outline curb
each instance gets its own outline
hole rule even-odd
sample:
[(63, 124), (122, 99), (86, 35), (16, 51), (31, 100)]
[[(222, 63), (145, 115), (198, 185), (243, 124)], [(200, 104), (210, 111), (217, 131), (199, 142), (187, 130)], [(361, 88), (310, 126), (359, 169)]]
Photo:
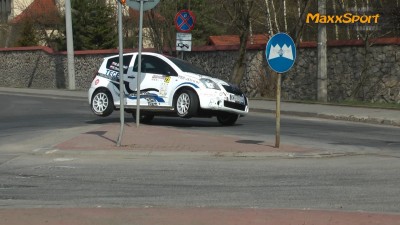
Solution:
[[(400, 126), (400, 121), (387, 119), (383, 119), (367, 117), (358, 117), (353, 115), (345, 116), (341, 115), (341, 116), (326, 114), (308, 112), (286, 111), (281, 111), (281, 114), (293, 116), (306, 117), (312, 117), (326, 119), (343, 121), (358, 122), (370, 124), (384, 125), (399, 126)], [(270, 113), (275, 114), (276, 112), (275, 110), (265, 109), (255, 108), (251, 110), (255, 112), (266, 113)]]

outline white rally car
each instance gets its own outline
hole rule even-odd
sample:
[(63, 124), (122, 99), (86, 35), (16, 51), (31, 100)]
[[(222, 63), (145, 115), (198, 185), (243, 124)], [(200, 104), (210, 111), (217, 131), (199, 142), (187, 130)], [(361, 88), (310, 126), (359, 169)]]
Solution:
[[(221, 80), (205, 75), (206, 73), (201, 69), (194, 66), (186, 61), (175, 58), (154, 53), (142, 53), (142, 62), (140, 82), (140, 104), (141, 116), (140, 120), (145, 123), (151, 121), (155, 115), (176, 115), (183, 118), (198, 117), (209, 117), (216, 116), (218, 121), (224, 125), (233, 125), (239, 117), (247, 114), (249, 109), (247, 97), (243, 94), (239, 88)], [(109, 115), (115, 110), (119, 110), (120, 106), (119, 81), (119, 55), (109, 57), (105, 58), (98, 72), (92, 82), (88, 92), (89, 102), (92, 110), (96, 115), (105, 117)], [(123, 59), (124, 107), (127, 112), (135, 114), (137, 99), (138, 53), (130, 53), (124, 54)]]

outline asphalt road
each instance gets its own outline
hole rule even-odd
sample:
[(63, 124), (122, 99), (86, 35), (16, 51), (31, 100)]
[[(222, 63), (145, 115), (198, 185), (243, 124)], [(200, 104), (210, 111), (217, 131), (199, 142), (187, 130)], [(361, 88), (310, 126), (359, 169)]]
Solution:
[[(0, 102), (8, 102), (0, 110), (0, 146), (5, 143), (10, 144), (28, 140), (42, 134), (51, 133), (56, 130), (115, 122), (119, 123), (119, 112), (114, 112), (111, 117), (104, 118), (98, 117), (92, 114), (86, 101), (74, 99), (48, 98), (0, 94)], [(327, 149), (333, 152), (382, 153), (400, 153), (400, 128), (398, 127), (329, 120), (322, 119), (293, 117), (284, 116), (281, 120), (281, 143), (304, 146), (322, 149)], [(275, 119), (272, 114), (252, 113), (250, 115), (239, 119), (235, 127), (224, 127), (219, 125), (215, 118), (207, 119), (196, 118), (188, 119), (161, 117), (154, 120), (152, 125), (172, 127), (199, 131), (208, 133), (239, 136), (251, 143), (255, 143), (268, 140), (274, 140), (275, 134)], [(128, 122), (135, 122), (130, 114), (126, 114), (126, 120)]]
[[(381, 126), (307, 118), (282, 117), (282, 142), (287, 142), (339, 151), (360, 153), (358, 155), (346, 154), (341, 157), (323, 158), (306, 158), (252, 157), (248, 158), (197, 156), (140, 156), (108, 153), (96, 154), (38, 154), (33, 154), (37, 148), (49, 147), (56, 142), (77, 134), (80, 130), (119, 120), (116, 112), (111, 118), (99, 118), (92, 115), (85, 101), (73, 99), (51, 98), (8, 95), (0, 94), (0, 101), (7, 103), (0, 110), (0, 208), (40, 207), (223, 207), (246, 208), (298, 208), (354, 210), (381, 212), (400, 212), (400, 180), (398, 151), (400, 151), (397, 127)], [(172, 118), (156, 118), (153, 126), (169, 126), (209, 133), (240, 136), (251, 142), (273, 139), (275, 121), (273, 115), (263, 114), (252, 114), (239, 120), (237, 127), (220, 127), (215, 119), (197, 119), (187, 120)]]
[(390, 157), (359, 156), (335, 158), (324, 158), (286, 159), (274, 158), (190, 157), (166, 156), (162, 157), (118, 156), (107, 155), (85, 156), (79, 155), (65, 157), (50, 154), (41, 156), (23, 155), (0, 166), (0, 208), (41, 207), (49, 208), (56, 207), (104, 208), (123, 207), (170, 207), (174, 208), (193, 207), (201, 207), (214, 208), (218, 207), (239, 208), (269, 208), (320, 209), (381, 212), (400, 212), (400, 188), (399, 159)]

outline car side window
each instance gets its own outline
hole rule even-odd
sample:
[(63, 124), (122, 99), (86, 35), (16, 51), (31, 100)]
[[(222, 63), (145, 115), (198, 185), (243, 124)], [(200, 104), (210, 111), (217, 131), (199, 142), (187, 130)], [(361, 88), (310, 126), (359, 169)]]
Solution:
[[(142, 55), (142, 72), (147, 73), (159, 74), (163, 75), (172, 76), (177, 76), (177, 74), (175, 70), (163, 60), (157, 57), (153, 56), (146, 55)], [(137, 55), (133, 69), (134, 73), (138, 71), (138, 57)]]
[[(119, 56), (111, 58), (107, 61), (106, 68), (113, 71), (119, 72)], [(128, 70), (129, 65), (133, 56), (131, 55), (125, 55), (127, 56), (123, 56), (123, 68), (124, 74), (126, 74)]]

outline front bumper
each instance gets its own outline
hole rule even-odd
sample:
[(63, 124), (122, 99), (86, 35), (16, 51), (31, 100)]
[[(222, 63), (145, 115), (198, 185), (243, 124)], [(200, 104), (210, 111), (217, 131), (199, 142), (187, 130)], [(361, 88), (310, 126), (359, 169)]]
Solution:
[[(205, 110), (223, 111), (237, 114), (241, 115), (245, 115), (249, 112), (248, 99), (246, 96), (242, 95), (243, 96), (236, 95), (236, 97), (232, 96), (233, 94), (222, 91), (214, 90), (206, 90), (200, 93), (199, 92), (200, 107)], [(232, 99), (238, 99), (243, 99), (240, 101), (236, 101)]]

